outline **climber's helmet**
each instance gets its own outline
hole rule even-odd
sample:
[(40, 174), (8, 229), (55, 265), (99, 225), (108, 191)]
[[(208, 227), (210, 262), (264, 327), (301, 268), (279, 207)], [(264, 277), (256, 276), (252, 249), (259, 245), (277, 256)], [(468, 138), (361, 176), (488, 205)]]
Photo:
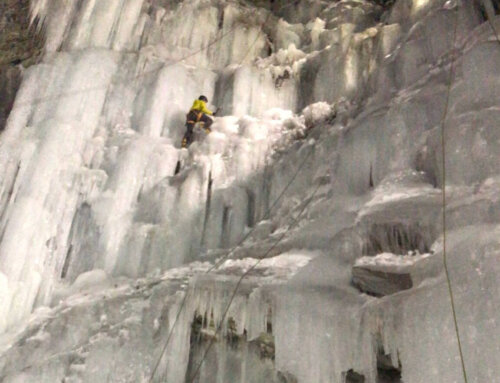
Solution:
[(205, 102), (208, 102), (208, 100), (206, 96), (202, 95), (198, 97), (198, 99)]

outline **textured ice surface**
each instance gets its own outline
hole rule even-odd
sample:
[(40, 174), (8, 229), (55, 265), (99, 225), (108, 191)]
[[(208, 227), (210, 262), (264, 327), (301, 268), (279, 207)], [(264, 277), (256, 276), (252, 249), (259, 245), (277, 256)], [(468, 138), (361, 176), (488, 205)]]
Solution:
[[(443, 207), (447, 218), (447, 256), (468, 378), (473, 383), (496, 382), (500, 376), (499, 275), (500, 201), (498, 119), (500, 49), (491, 27), (500, 28), (500, 18), (472, 0), (396, 0), (389, 9), (364, 0), (331, 2), (315, 0), (262, 2), (191, 0), (126, 0), (94, 1), (32, 0), (32, 15), (47, 37), (43, 61), (27, 70), (0, 143), (0, 381), (5, 382), (146, 382), (159, 360), (155, 381), (340, 383), (349, 370), (371, 383), (380, 383), (387, 369), (396, 371), (406, 383), (463, 382), (443, 263)], [(412, 285), (379, 298), (365, 294), (352, 284), (352, 267), (409, 275)], [(211, 107), (223, 107), (209, 136), (199, 129), (189, 150), (180, 150), (186, 111), (200, 93), (209, 96)], [(158, 359), (171, 330), (172, 335), (162, 360)], [(446, 180), (442, 168), (443, 137)], [(178, 160), (182, 171), (174, 175)]]
[[(17, 334), (5, 335), (0, 346), (2, 350), (12, 349), (0, 362), (5, 382), (36, 381), (56, 381), (64, 378), (85, 381), (147, 381), (180, 308), (185, 294), (187, 298), (169, 347), (159, 367), (155, 381), (181, 382), (188, 368), (189, 344), (191, 323), (195, 314), (210, 315), (214, 323), (218, 323), (227, 305), (231, 290), (248, 265), (253, 265), (257, 259), (243, 259), (232, 263), (228, 261), (216, 270), (218, 275), (204, 274), (212, 264), (196, 262), (180, 268), (172, 269), (160, 277), (152, 277), (133, 281), (109, 280), (111, 288), (103, 290), (103, 272), (94, 271), (78, 278), (71, 287), (73, 294), (51, 310), (38, 310), (32, 317), (27, 329)], [(248, 341), (254, 340), (267, 331), (267, 323), (273, 320), (269, 316), (269, 309), (272, 305), (272, 292), (317, 254), (304, 251), (295, 251), (265, 260), (264, 264), (244, 282), (240, 293), (236, 296), (226, 319), (234, 318), (236, 326), (235, 330), (239, 335), (246, 329)], [(91, 281), (100, 282), (101, 292), (85, 290), (85, 285)], [(262, 369), (273, 371), (273, 363), (263, 363)], [(120, 371), (111, 371), (109, 362), (120, 367)], [(31, 355), (21, 361), (17, 357), (25, 352)], [(224, 337), (228, 330), (225, 326), (220, 336)], [(50, 356), (55, 352), (57, 357)], [(252, 365), (253, 370), (259, 368)]]

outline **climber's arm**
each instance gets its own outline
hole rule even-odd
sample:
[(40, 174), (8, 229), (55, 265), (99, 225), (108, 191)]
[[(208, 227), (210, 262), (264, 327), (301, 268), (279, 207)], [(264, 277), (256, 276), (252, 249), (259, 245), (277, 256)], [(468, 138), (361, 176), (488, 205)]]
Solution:
[(202, 106), (202, 107), (201, 111), (206, 114), (212, 116), (213, 114), (214, 113), (207, 108), (205, 103), (203, 101)]

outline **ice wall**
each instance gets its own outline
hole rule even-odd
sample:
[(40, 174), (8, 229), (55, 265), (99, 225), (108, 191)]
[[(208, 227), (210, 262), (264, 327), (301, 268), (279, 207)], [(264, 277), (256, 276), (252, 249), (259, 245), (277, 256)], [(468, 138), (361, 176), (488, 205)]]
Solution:
[[(462, 377), (443, 266), (442, 194), (446, 192), (447, 250), (469, 382), (490, 382), (498, 379), (498, 307), (497, 268), (499, 205), (497, 118), (499, 46), (491, 27), (500, 29), (498, 16), (488, 21), (481, 2), (428, 0), (398, 0), (387, 9), (368, 1), (235, 2), (231, 1), (83, 1), (78, 4), (49, 0), (33, 2), (33, 17), (45, 31), (47, 40), (43, 62), (27, 71), (0, 145), (0, 316), (0, 381), (147, 381), (169, 335), (173, 334), (155, 380), (172, 382), (189, 381), (212, 340), (216, 341), (194, 381), (269, 382), (378, 382), (460, 382)], [(199, 131), (189, 151), (179, 149), (185, 114), (193, 99), (202, 93), (223, 109), (209, 136)], [(237, 278), (264, 256), (269, 257), (240, 285)], [(232, 258), (207, 274), (208, 269), (221, 257)], [(227, 314), (223, 315), (235, 287), (241, 286)], [(179, 174), (173, 175), (178, 160), (182, 166)], [(305, 251), (310, 262), (296, 255)], [(446, 178), (441, 164), (444, 149)]]
[[(298, 94), (302, 67), (317, 46), (323, 23), (318, 22), (302, 27), (282, 21), (265, 9), (252, 7), (244, 3), (199, 1), (151, 3), (140, 1), (114, 1), (106, 5), (92, 0), (70, 4), (54, 1), (33, 1), (33, 18), (46, 34), (45, 59), (27, 73), (2, 140), (2, 160), (5, 165), (2, 186), (2, 224), (4, 235), (0, 247), (2, 270), (8, 281), (3, 317), (12, 310), (19, 313), (9, 316), (14, 324), (38, 305), (49, 303), (53, 284), (60, 278), (73, 280), (81, 273), (98, 267), (112, 274), (135, 276), (181, 264), (209, 248), (227, 247), (239, 241), (249, 224), (262, 218), (270, 198), (284, 181), (280, 180), (264, 191), (259, 189), (275, 143), (284, 135), (283, 145), (303, 127), (299, 119), (293, 123), (291, 113), (265, 112), (274, 108), (295, 110), (302, 102)], [(194, 147), (187, 162), (190, 171), (175, 179), (171, 179), (179, 154), (177, 147), (183, 133), (184, 115), (190, 104), (202, 92), (224, 109), (222, 113), (244, 118), (238, 120), (229, 118), (214, 126), (215, 132), (198, 152)], [(213, 190), (212, 212), (205, 210), (209, 182)], [(41, 227), (33, 211), (46, 216)], [(245, 118), (248, 113), (262, 120)]]
[[(179, 264), (198, 252), (202, 245), (200, 221), (210, 172), (215, 180), (214, 189), (228, 186), (235, 174), (251, 171), (257, 172), (265, 163), (271, 145), (279, 137), (280, 124), (271, 117), (260, 127), (253, 127), (256, 123), (231, 119), (221, 124), (221, 132), (210, 137), (199, 154), (185, 163), (190, 170), (176, 181), (171, 179), (179, 156), (178, 146), (183, 133), (184, 116), (193, 99), (204, 93), (212, 100), (218, 79), (217, 70), (231, 64), (240, 65), (253, 60), (267, 43), (261, 25), (267, 13), (262, 8), (254, 12), (246, 4), (191, 1), (180, 3), (149, 4), (143, 1), (114, 1), (107, 4), (90, 0), (85, 2), (33, 1), (32, 7), (33, 18), (47, 35), (43, 62), (27, 71), (1, 142), (2, 181), (1, 198), (2, 239), (0, 244), (2, 279), (6, 281), (2, 294), (2, 329), (24, 317), (36, 306), (50, 303), (53, 286), (60, 278), (73, 280), (81, 273), (98, 267), (112, 273), (136, 276)], [(253, 160), (223, 161), (221, 154), (231, 155), (246, 147)], [(179, 232), (194, 230), (193, 241), (200, 244), (193, 249), (186, 240), (179, 242)], [(265, 83), (252, 72), (241, 75), (243, 81), (255, 81), (255, 89)], [(285, 105), (271, 100), (254, 108), (262, 115), (264, 110)], [(226, 245), (233, 244), (245, 227), (241, 223)], [(162, 213), (147, 211), (156, 203), (164, 205)], [(241, 131), (243, 138), (232, 141)]]
[[(265, 334), (272, 339), (272, 321), (273, 290), (310, 261), (317, 254), (303, 251), (288, 253), (265, 260), (243, 284), (240, 292), (235, 297), (224, 321), (223, 316), (238, 278), (258, 260), (250, 257), (239, 261), (228, 261), (222, 264), (217, 275), (204, 275), (211, 264), (198, 262), (185, 267), (172, 269), (160, 277), (153, 277), (136, 280), (131, 283), (115, 282), (113, 286), (103, 273), (92, 272), (81, 275), (70, 291), (60, 291), (59, 297), (72, 296), (53, 313), (39, 309), (28, 326), (32, 335), (14, 340), (16, 353), (5, 353), (0, 362), (3, 380), (7, 382), (36, 381), (51, 381), (65, 379), (85, 381), (150, 381), (177, 382), (185, 380), (186, 374), (197, 366), (189, 360), (196, 357), (190, 347), (199, 343), (199, 353), (203, 354), (209, 344), (200, 342), (215, 336), (224, 338), (228, 335), (235, 336), (230, 350), (240, 349), (238, 357), (224, 351), (225, 345), (220, 345), (213, 358), (217, 362), (211, 367), (202, 369), (202, 375), (209, 379), (218, 374), (221, 380), (231, 376), (237, 381), (257, 381), (271, 375), (277, 376), (270, 356), (261, 363), (258, 349), (252, 350)], [(169, 341), (170, 346), (161, 354), (165, 341), (176, 322), (176, 326)], [(222, 320), (221, 335), (215, 335), (216, 328)], [(201, 321), (191, 325), (198, 316), (202, 317)], [(2, 338), (2, 352), (7, 343)], [(223, 365), (225, 360), (227, 369), (216, 367)], [(17, 358), (21, 355), (27, 355), (22, 361)], [(198, 329), (194, 337), (192, 327)], [(190, 279), (192, 284), (185, 288)], [(58, 356), (52, 355), (56, 349)]]

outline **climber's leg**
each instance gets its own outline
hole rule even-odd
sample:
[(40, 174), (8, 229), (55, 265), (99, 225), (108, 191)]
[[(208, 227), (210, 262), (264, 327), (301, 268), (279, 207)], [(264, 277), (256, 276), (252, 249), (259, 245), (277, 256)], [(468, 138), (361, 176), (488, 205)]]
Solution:
[(191, 120), (186, 123), (186, 132), (183, 138), (182, 143), (182, 148), (187, 148), (192, 143), (193, 139), (193, 131), (195, 123), (195, 122)]
[(186, 119), (187, 119), (186, 124), (186, 132), (183, 138), (182, 143), (182, 148), (186, 148), (192, 143), (193, 139), (193, 133), (194, 127), (196, 123), (198, 120), (198, 116), (196, 112), (191, 111), (187, 114)]
[(200, 120), (203, 124), (203, 127), (206, 133), (210, 133), (211, 131), (211, 126), (213, 123), (213, 119), (207, 115), (205, 114), (203, 114), (200, 119)]

